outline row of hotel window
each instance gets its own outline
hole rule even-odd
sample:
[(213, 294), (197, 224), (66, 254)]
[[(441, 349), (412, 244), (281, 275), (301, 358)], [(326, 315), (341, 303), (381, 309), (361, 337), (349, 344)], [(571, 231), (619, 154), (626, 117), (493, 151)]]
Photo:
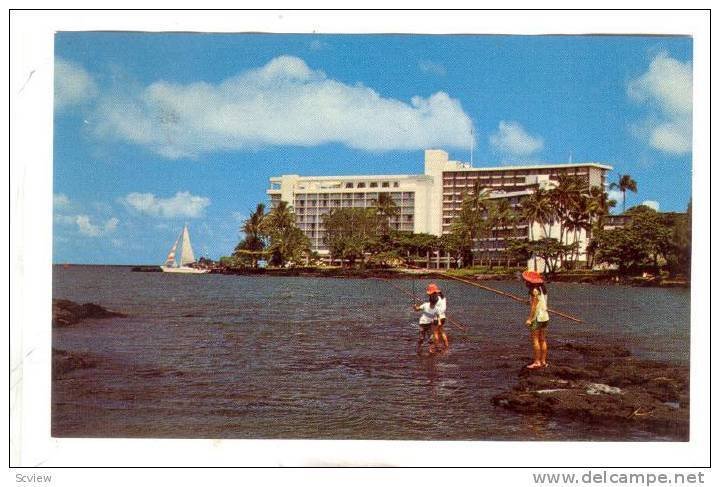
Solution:
[[(322, 215), (317, 216), (313, 215), (306, 216), (300, 213), (297, 217), (297, 222), (303, 224), (301, 223), (309, 224), (314, 226), (315, 222), (319, 223), (323, 221), (322, 219)], [(390, 218), (390, 222), (397, 222), (402, 219), (406, 222), (412, 222), (413, 220), (414, 214), (410, 213), (409, 214), (403, 213), (402, 215), (393, 217)], [(322, 214), (327, 214), (326, 212)]]
[[(370, 182), (356, 182), (358, 183), (350, 182), (345, 182), (345, 189), (360, 188), (367, 188), (365, 187), (374, 188), (380, 187), (385, 188), (390, 188), (391, 182), (387, 181), (378, 182), (376, 181), (372, 181)], [(392, 188), (399, 188), (399, 181), (393, 181), (392, 184)]]

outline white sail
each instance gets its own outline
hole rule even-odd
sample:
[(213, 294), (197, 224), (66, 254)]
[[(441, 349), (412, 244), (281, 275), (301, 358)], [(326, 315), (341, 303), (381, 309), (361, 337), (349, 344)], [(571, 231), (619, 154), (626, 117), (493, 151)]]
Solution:
[(164, 264), (165, 267), (173, 267), (175, 266), (175, 262), (176, 250), (181, 237), (181, 235), (180, 234), (174, 243), (167, 256), (166, 260)]
[(185, 266), (188, 264), (195, 262), (194, 254), (191, 246), (189, 234), (187, 226), (185, 226), (182, 235), (182, 245), (180, 265)]

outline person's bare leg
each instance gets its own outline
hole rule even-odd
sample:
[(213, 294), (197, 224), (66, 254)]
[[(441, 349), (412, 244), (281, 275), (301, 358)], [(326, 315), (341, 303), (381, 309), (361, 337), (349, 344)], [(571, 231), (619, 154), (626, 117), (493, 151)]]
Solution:
[(425, 334), (425, 332), (422, 328), (419, 333), (419, 336), (417, 344), (417, 348), (416, 352), (417, 354), (421, 354), (422, 350), (422, 346), (425, 339), (426, 332)]
[(449, 347), (449, 341), (447, 335), (444, 331), (444, 325), (441, 325), (440, 329), (440, 333), (444, 344), (446, 349), (450, 348)]
[(547, 366), (547, 360), (548, 348), (546, 338), (546, 330), (543, 328), (539, 330), (540, 359), (540, 363), (544, 366)]
[(531, 333), (531, 340), (533, 348), (533, 362), (525, 367), (532, 369), (538, 368), (542, 366), (541, 361), (541, 351), (539, 335), (539, 330), (533, 330)]

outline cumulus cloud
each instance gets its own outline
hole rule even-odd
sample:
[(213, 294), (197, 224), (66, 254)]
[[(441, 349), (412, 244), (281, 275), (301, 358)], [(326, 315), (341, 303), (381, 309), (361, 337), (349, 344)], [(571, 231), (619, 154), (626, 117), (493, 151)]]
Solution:
[(359, 84), (350, 85), (327, 77), (322, 71), (312, 69), (299, 57), (281, 56), (256, 69), (250, 70), (216, 84), (202, 82), (183, 84), (157, 81), (131, 96), (106, 96), (97, 104), (96, 135), (141, 145), (167, 158), (193, 157), (203, 153), (231, 150), (240, 150), (279, 145), (314, 146), (330, 143), (340, 143), (352, 148), (372, 151), (409, 150), (427, 147), (465, 147), (472, 120), (464, 111), (459, 101), (440, 91), (425, 98), (416, 95), (408, 102), (385, 97), (374, 90)]
[(627, 88), (628, 95), (632, 99), (647, 106), (650, 111), (647, 122), (636, 124), (635, 130), (651, 147), (670, 154), (679, 155), (690, 152), (692, 147), (692, 65), (690, 61), (684, 63), (673, 58), (664, 52), (657, 55), (651, 62), (647, 71), (637, 78), (630, 81)]
[(58, 57), (55, 60), (54, 97), (55, 109), (61, 109), (69, 106), (82, 104), (96, 96), (98, 93), (97, 85), (89, 73), (82, 67), (76, 64)]
[(445, 66), (439, 63), (427, 60), (421, 60), (418, 64), (419, 69), (423, 72), (429, 74), (440, 76), (445, 76), (447, 73)]
[(490, 143), (494, 150), (510, 156), (521, 157), (527, 157), (543, 149), (544, 145), (544, 141), (542, 137), (530, 135), (520, 123), (512, 121), (508, 122), (500, 121), (497, 132), (490, 135)]
[(195, 218), (203, 215), (205, 209), (210, 203), (210, 199), (206, 197), (192, 195), (190, 192), (177, 192), (173, 197), (165, 198), (160, 198), (151, 193), (139, 193), (135, 192), (127, 195), (120, 201), (130, 208), (140, 213), (156, 217), (170, 218), (181, 217)]
[(117, 218), (113, 217), (107, 220), (102, 224), (98, 225), (92, 223), (90, 217), (87, 215), (76, 215), (74, 220), (81, 234), (91, 237), (99, 237), (114, 232), (120, 222)]
[(70, 201), (66, 194), (60, 193), (58, 193), (53, 195), (53, 203), (54, 207), (58, 209), (62, 208), (66, 208), (70, 206)]
[(660, 207), (659, 202), (657, 201), (651, 200), (647, 200), (642, 202), (642, 205), (646, 206), (656, 211), (659, 211)]

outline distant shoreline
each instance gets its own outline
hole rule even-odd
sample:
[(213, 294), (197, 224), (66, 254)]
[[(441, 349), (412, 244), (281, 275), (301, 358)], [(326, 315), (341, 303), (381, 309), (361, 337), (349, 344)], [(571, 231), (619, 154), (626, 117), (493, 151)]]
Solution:
[[(420, 278), (424, 279), (443, 278), (447, 270), (391, 268), (372, 268), (310, 267), (278, 268), (221, 268), (213, 268), (209, 274), (281, 277), (342, 278), (370, 278), (393, 279)], [(637, 287), (690, 288), (690, 281), (682, 278), (665, 279), (661, 278), (621, 277), (609, 273), (593, 272), (576, 272), (572, 273), (559, 273), (548, 278), (548, 282), (563, 282), (605, 285), (621, 285)], [(515, 270), (494, 273), (478, 271), (462, 270), (452, 270), (447, 275), (475, 281), (519, 281), (519, 271)], [(53, 268), (92, 267), (105, 267), (124, 268), (136, 272), (160, 272), (160, 265), (106, 264), (53, 264)]]

